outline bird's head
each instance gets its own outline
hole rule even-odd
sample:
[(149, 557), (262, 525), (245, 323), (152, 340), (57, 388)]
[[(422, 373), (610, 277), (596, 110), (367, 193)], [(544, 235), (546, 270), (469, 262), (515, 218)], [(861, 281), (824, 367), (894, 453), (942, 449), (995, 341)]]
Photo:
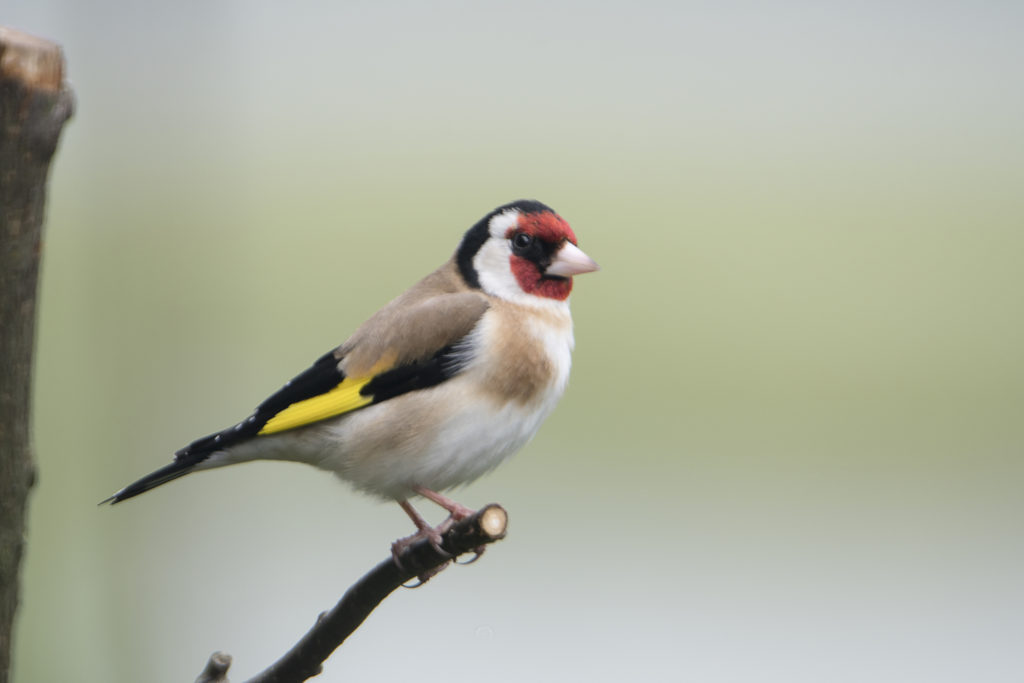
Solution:
[(482, 219), (466, 233), (456, 254), (456, 261), (462, 276), (471, 287), (479, 288), (488, 294), (509, 300), (528, 303), (540, 299), (562, 301), (567, 300), (572, 288), (573, 276), (597, 270), (599, 266), (576, 245), (576, 238), (568, 223), (549, 207), (534, 200), (519, 200), (497, 208)]

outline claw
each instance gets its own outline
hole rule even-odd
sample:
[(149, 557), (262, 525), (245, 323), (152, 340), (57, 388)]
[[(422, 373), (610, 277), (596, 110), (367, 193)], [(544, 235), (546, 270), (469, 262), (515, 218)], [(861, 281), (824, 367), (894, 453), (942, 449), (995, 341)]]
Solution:
[(466, 561), (462, 562), (458, 561), (457, 559), (453, 559), (453, 563), (463, 566), (471, 564), (476, 562), (484, 553), (487, 547), (484, 546), (480, 546), (475, 548), (473, 557)]
[[(406, 549), (414, 543), (424, 538), (428, 539), (431, 544), (439, 553), (445, 555), (449, 554), (441, 546), (441, 536), (435, 529), (429, 529), (398, 540), (393, 543), (391, 549), (394, 563), (405, 573), (414, 571), (404, 566), (400, 558)], [(407, 588), (415, 588), (423, 585), (431, 578), (445, 569), (448, 564), (444, 564), (417, 575), (418, 583), (410, 585), (402, 584)]]
[[(407, 501), (398, 501), (417, 527), (417, 532), (407, 537), (399, 539), (392, 543), (391, 550), (394, 563), (404, 572), (412, 572), (413, 570), (405, 567), (401, 561), (400, 557), (408, 547), (422, 539), (427, 539), (435, 550), (442, 555), (450, 555), (442, 546), (442, 531), (440, 527), (436, 529), (430, 526), (415, 510)], [(408, 588), (415, 588), (423, 585), (431, 578), (445, 569), (448, 564), (444, 564), (427, 571), (417, 574), (419, 583), (404, 586)]]
[[(399, 504), (417, 527), (417, 533), (395, 541), (392, 545), (392, 554), (395, 564), (403, 571), (408, 572), (412, 571), (402, 565), (400, 555), (412, 544), (426, 537), (439, 554), (447, 555), (455, 560), (441, 545), (443, 535), (457, 523), (473, 515), (475, 511), (429, 489), (419, 486), (414, 486), (413, 491), (445, 508), (450, 515), (435, 528), (430, 526), (406, 500), (398, 500)], [(448, 566), (445, 564), (417, 575), (419, 583), (404, 586), (408, 588), (419, 587)], [(484, 546), (475, 549), (475, 555), (467, 562), (455, 562), (462, 565), (474, 563), (484, 553)]]

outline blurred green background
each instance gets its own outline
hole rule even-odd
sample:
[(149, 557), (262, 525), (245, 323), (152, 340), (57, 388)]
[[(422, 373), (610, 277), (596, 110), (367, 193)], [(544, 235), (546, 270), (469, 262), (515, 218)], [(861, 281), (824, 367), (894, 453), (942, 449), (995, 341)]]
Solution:
[(233, 680), (243, 680), (274, 660), (411, 526), (398, 507), (364, 498), (310, 467), (262, 463), (192, 476), (111, 510), (95, 503), (165, 461), (188, 440), (234, 422), (393, 296), (448, 257), (464, 229), (500, 202), (533, 196), (557, 208), (604, 270), (578, 279), (573, 297), (577, 347), (570, 391), (538, 436), (515, 460), (455, 495), (469, 506), (500, 500), (511, 513), (510, 536), (473, 567), (451, 569), (424, 588), (389, 599), (329, 662), (320, 680), (449, 680), (470, 675), (490, 681), (1020, 681), (1024, 619), (1024, 362), (1024, 88), (1024, 4), (1007, 2), (729, 3), (692, 2), (185, 2), (8, 0), (0, 22), (62, 42), (78, 104), (53, 169), (42, 290), (35, 430), (41, 481), (33, 497), (14, 681), (191, 681), (216, 648), (234, 654)]

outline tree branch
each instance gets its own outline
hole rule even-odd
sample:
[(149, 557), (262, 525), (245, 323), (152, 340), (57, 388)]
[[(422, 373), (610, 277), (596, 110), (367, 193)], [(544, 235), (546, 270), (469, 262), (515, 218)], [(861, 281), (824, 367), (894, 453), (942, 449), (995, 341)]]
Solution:
[(31, 455), (30, 432), (31, 372), (35, 333), (37, 283), (48, 170), (63, 127), (72, 112), (73, 98), (63, 80), (64, 62), (59, 45), (0, 26), (0, 683), (8, 681), (14, 616), (18, 605), (20, 563), (24, 548), (26, 506), (35, 471)]
[(202, 673), (196, 678), (195, 683), (229, 683), (226, 675), (232, 661), (231, 655), (221, 652), (215, 652), (210, 657)]
[[(410, 545), (399, 557), (399, 564), (392, 557), (380, 563), (349, 588), (339, 602), (330, 611), (320, 614), (315, 625), (280, 659), (246, 683), (299, 683), (319, 674), (323, 663), (362, 623), (384, 598), (396, 589), (417, 576), (427, 574), (463, 554), (474, 551), (505, 537), (508, 519), (507, 512), (498, 504), (489, 504), (468, 518), (457, 523), (442, 536), (441, 552), (425, 539)], [(196, 683), (226, 683), (226, 674), (231, 658), (219, 651), (212, 656), (205, 670)]]

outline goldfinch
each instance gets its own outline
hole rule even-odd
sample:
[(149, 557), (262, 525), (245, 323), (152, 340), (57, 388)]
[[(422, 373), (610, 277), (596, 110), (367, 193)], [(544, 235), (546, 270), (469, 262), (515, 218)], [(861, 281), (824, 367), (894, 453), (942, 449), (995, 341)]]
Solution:
[[(335, 474), (358, 489), (399, 503), (418, 528), (412, 538), (426, 536), (436, 541), (446, 526), (472, 512), (438, 492), (475, 480), (521, 448), (532, 437), (564, 392), (569, 374), (574, 340), (568, 299), (575, 275), (598, 270), (597, 264), (579, 248), (571, 226), (549, 207), (534, 200), (519, 200), (497, 208), (467, 230), (451, 259), (372, 316), (349, 338), (260, 404), (250, 416), (230, 428), (196, 440), (175, 453), (174, 462), (123, 488), (104, 502), (119, 503), (189, 473), (254, 460), (283, 460), (307, 463)], [(433, 501), (450, 512), (447, 521), (436, 529), (429, 526), (407, 500), (416, 494)]]

